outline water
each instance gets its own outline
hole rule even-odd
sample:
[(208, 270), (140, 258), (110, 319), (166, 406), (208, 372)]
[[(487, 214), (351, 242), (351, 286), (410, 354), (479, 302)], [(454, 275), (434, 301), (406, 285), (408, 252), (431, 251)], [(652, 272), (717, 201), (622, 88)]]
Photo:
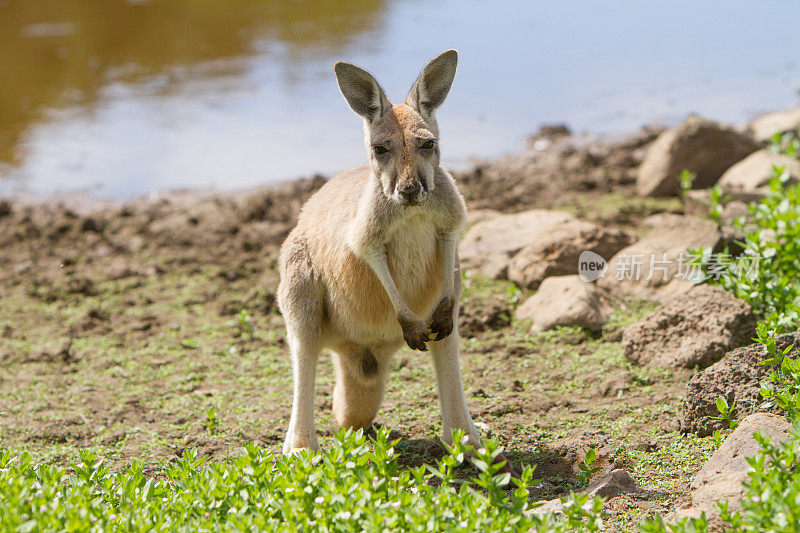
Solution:
[(732, 123), (742, 123), (757, 113), (797, 105), (800, 71), (798, 62), (800, 2), (727, 0), (654, 2), (577, 0), (572, 2), (371, 1), (339, 2), (334, 0), (290, 1), (229, 0), (225, 2), (84, 0), (57, 2), (0, 1), (0, 192), (56, 193), (81, 191), (95, 196), (123, 198), (161, 188), (240, 188), (342, 169), (365, 160), (361, 124), (338, 92), (331, 68), (335, 59), (347, 59), (372, 71), (394, 101), (402, 101), (424, 62), (450, 46), (460, 51), (459, 71), (449, 98), (439, 113), (445, 163), (457, 165), (470, 156), (486, 157), (518, 149), (528, 134), (544, 123), (567, 122), (574, 131), (613, 135), (628, 133), (647, 123), (673, 124), (689, 112)]

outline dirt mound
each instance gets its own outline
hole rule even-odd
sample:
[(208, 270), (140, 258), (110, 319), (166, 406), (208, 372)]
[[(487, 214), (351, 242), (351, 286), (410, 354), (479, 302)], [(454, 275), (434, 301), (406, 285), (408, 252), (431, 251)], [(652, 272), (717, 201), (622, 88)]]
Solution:
[(473, 299), (462, 302), (459, 314), (459, 332), (462, 337), (471, 338), (482, 332), (496, 330), (507, 326), (511, 324), (512, 308), (499, 297), (493, 295), (487, 298)]
[(632, 193), (636, 177), (636, 170), (644, 155), (644, 149), (663, 129), (645, 129), (621, 141), (587, 141), (570, 137), (563, 129), (549, 127), (532, 136), (527, 150), (522, 153), (506, 156), (496, 160), (477, 162), (471, 170), (453, 173), (461, 191), (471, 208), (495, 209), (509, 213), (535, 208), (547, 208), (571, 203), (583, 195), (613, 192)]
[(53, 202), (37, 203), (9, 202), (6, 216), (0, 218), (0, 282), (14, 284), (24, 282), (30, 284), (28, 289), (51, 301), (62, 293), (92, 295), (96, 284), (111, 280), (180, 271), (206, 265), (216, 265), (226, 270), (224, 277), (235, 279), (255, 271), (245, 263), (274, 254), (294, 224), (301, 205), (324, 182), (320, 177), (259, 191), (232, 194), (214, 193), (167, 193), (154, 198), (139, 198), (122, 205), (85, 208)]

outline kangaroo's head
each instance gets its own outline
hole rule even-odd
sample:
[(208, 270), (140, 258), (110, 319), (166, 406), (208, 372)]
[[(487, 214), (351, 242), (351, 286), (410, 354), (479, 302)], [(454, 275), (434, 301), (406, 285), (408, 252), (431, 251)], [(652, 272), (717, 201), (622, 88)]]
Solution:
[(457, 67), (457, 51), (448, 49), (429, 62), (424, 68), (402, 104), (392, 104), (381, 87), (370, 73), (353, 64), (342, 62), (335, 63), (335, 71), (339, 88), (352, 109), (364, 118), (368, 156), (373, 175), (379, 179), (384, 196), (404, 207), (422, 203), (434, 186), (434, 175), (439, 166), (438, 125), (434, 115), (435, 110), (443, 103), (451, 87)]

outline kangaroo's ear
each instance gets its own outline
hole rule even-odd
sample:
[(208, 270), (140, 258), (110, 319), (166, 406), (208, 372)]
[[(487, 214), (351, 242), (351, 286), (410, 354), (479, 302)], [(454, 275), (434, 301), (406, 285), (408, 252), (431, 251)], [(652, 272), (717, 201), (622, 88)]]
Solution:
[(340, 61), (335, 63), (334, 70), (340, 90), (350, 106), (355, 112), (369, 121), (373, 122), (384, 115), (391, 105), (383, 90), (371, 74), (358, 66), (345, 62)]
[(443, 52), (433, 59), (425, 66), (412, 88), (405, 102), (414, 108), (427, 120), (433, 113), (444, 101), (449, 92), (455, 76), (458, 59), (456, 50), (451, 49)]

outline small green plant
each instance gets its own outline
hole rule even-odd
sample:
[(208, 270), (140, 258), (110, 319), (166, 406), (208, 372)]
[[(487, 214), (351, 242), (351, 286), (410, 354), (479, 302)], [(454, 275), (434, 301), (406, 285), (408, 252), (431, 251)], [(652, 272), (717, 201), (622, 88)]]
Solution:
[(579, 466), (580, 472), (578, 479), (578, 484), (582, 486), (587, 484), (591, 478), (592, 475), (600, 470), (600, 467), (595, 466), (597, 458), (597, 453), (595, 448), (590, 448), (585, 452), (583, 462), (577, 466)]
[[(800, 476), (797, 472), (797, 460), (800, 455), (800, 435), (795, 428), (790, 439), (780, 444), (773, 443), (757, 433), (753, 436), (762, 448), (757, 456), (746, 458), (751, 470), (749, 480), (745, 482), (746, 494), (741, 500), (741, 511), (733, 511), (726, 500), (717, 504), (720, 511), (721, 531), (732, 533), (759, 532), (796, 532), (800, 523)], [(640, 526), (640, 531), (647, 533), (697, 533), (710, 531), (704, 514), (700, 519), (684, 519), (668, 527), (660, 516), (647, 521)]]
[[(788, 183), (789, 176), (783, 168), (774, 168), (775, 175), (770, 181), (768, 194), (763, 200), (748, 207), (749, 220), (733, 222), (746, 234), (740, 245), (744, 251), (739, 257), (732, 258), (727, 250), (715, 255), (708, 250), (694, 250), (690, 252), (701, 264), (707, 275), (707, 280), (724, 288), (738, 297), (748, 301), (769, 330), (777, 334), (796, 328), (800, 322), (800, 257), (800, 185)], [(728, 258), (726, 264), (720, 265), (720, 257)], [(716, 208), (712, 205), (712, 215)]]
[(196, 349), (200, 346), (199, 345), (196, 339), (191, 338), (188, 338), (181, 340), (180, 344), (183, 348), (192, 349)]
[(708, 215), (712, 220), (719, 221), (721, 218), (723, 211), (724, 205), (730, 201), (730, 195), (724, 194), (722, 190), (719, 186), (715, 186), (710, 189), (709, 199), (706, 202), (709, 208)]
[(712, 435), (712, 437), (714, 444), (717, 449), (721, 446), (722, 442), (722, 435), (720, 431), (721, 430), (715, 430)]
[[(800, 455), (800, 434), (796, 431), (800, 424), (800, 362), (788, 356), (793, 346), (778, 346), (776, 336), (782, 332), (796, 330), (800, 323), (800, 186), (789, 183), (789, 177), (784, 168), (774, 168), (766, 197), (748, 207), (748, 219), (734, 222), (746, 236), (739, 244), (744, 253), (733, 259), (725, 249), (726, 264), (721, 269), (719, 257), (708, 250), (693, 251), (706, 276), (706, 281), (721, 286), (735, 295), (749, 302), (759, 317), (754, 340), (764, 346), (766, 355), (761, 364), (772, 366), (767, 378), (761, 382), (761, 394), (765, 399), (762, 408), (778, 406), (784, 409), (796, 428), (788, 442), (776, 445), (756, 434), (761, 450), (759, 456), (746, 459), (753, 470), (745, 484), (748, 492), (741, 501), (742, 511), (732, 512), (726, 502), (718, 503), (723, 532), (800, 531), (800, 481), (797, 466)], [(708, 531), (708, 523), (704, 516), (700, 519), (683, 520), (668, 528), (660, 516), (641, 524), (640, 531), (682, 533)], [(772, 150), (795, 158), (798, 154), (798, 143), (796, 137), (777, 134), (773, 139)], [(727, 421), (732, 429), (736, 427), (733, 417), (735, 404), (729, 405), (725, 398), (719, 398), (716, 403), (720, 416), (715, 419)], [(712, 193), (709, 216), (718, 219), (724, 202), (720, 192)], [(721, 445), (722, 435), (718, 430), (713, 436), (716, 446)]]
[(212, 408), (208, 410), (206, 419), (204, 423), (206, 427), (207, 432), (212, 436), (219, 434), (219, 422), (217, 419), (215, 410)]
[(681, 191), (684, 196), (692, 189), (692, 185), (695, 179), (696, 179), (696, 175), (690, 171), (684, 168), (679, 178)]
[(247, 338), (252, 340), (254, 336), (254, 329), (252, 325), (252, 317), (247, 309), (241, 309), (237, 314), (237, 318), (238, 330), (239, 336), (243, 338)]
[(761, 323), (757, 328), (756, 340), (765, 346), (767, 357), (761, 364), (774, 366), (766, 379), (761, 382), (760, 395), (766, 399), (761, 408), (769, 408), (776, 405), (786, 411), (790, 418), (797, 420), (800, 413), (800, 361), (787, 356), (795, 345), (789, 345), (782, 349), (778, 349), (773, 330), (769, 330), (767, 324)]
[(772, 137), (769, 149), (770, 151), (791, 157), (796, 158), (800, 157), (800, 132), (785, 132), (787, 133), (775, 132)]
[(732, 431), (734, 429), (738, 426), (738, 421), (732, 417), (735, 407), (735, 400), (730, 406), (724, 397), (718, 397), (716, 401), (716, 407), (721, 416), (710, 417), (715, 420), (720, 420), (726, 423)]
[(507, 300), (510, 305), (515, 306), (518, 304), (522, 296), (522, 292), (516, 285), (512, 284), (508, 288), (508, 296)]

